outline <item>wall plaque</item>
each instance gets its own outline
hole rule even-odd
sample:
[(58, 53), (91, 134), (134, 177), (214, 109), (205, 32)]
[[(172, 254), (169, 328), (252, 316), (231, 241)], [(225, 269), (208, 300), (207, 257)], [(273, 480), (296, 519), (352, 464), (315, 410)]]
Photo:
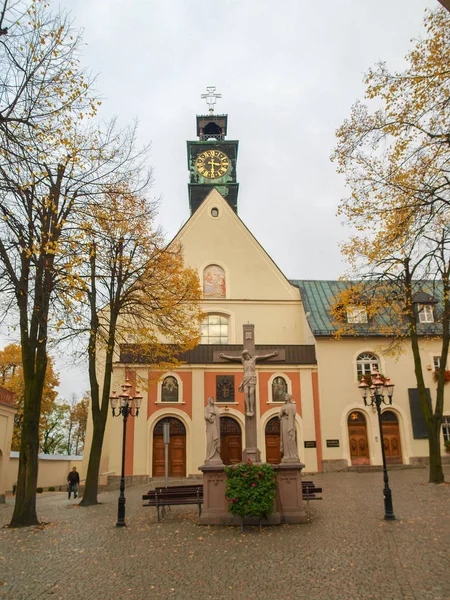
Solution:
[(316, 441), (304, 441), (304, 447), (307, 448), (316, 448)]
[(234, 376), (216, 375), (216, 402), (222, 402), (227, 403), (235, 401), (234, 380)]
[(328, 439), (330, 440), (326, 440), (326, 443), (327, 447), (332, 448), (336, 448), (340, 446), (340, 441), (337, 439)]

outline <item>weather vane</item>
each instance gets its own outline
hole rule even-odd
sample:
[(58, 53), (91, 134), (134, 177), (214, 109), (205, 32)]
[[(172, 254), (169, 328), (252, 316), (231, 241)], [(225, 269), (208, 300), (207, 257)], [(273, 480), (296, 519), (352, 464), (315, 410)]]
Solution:
[(208, 86), (206, 87), (207, 93), (205, 94), (201, 94), (201, 98), (206, 100), (209, 110), (210, 114), (214, 113), (214, 108), (216, 103), (216, 99), (222, 97), (221, 93), (220, 95), (215, 93), (216, 87), (214, 86)]

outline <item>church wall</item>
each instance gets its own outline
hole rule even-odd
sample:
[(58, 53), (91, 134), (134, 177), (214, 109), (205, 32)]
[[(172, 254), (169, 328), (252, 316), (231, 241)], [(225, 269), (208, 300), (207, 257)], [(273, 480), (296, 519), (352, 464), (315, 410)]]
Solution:
[[(428, 456), (428, 441), (424, 439), (414, 439), (413, 434), (408, 389), (417, 387), (415, 379), (412, 354), (405, 341), (404, 353), (396, 357), (381, 354), (388, 344), (383, 338), (361, 339), (344, 339), (338, 340), (317, 338), (316, 348), (319, 370), (319, 389), (322, 420), (323, 454), (325, 465), (331, 468), (341, 468), (351, 465), (347, 419), (350, 413), (356, 411), (364, 414), (366, 421), (370, 464), (382, 464), (382, 458), (377, 413), (375, 409), (365, 406), (358, 389), (356, 362), (357, 356), (363, 352), (371, 352), (379, 358), (380, 373), (391, 378), (395, 385), (392, 406), (388, 407), (397, 415), (401, 444), (403, 464), (417, 463), (419, 459)], [(439, 341), (435, 340), (431, 341), (421, 340), (421, 354), (423, 363), (425, 382), (431, 393), (432, 403), (435, 399), (435, 384), (432, 377), (432, 357), (439, 354)], [(444, 414), (450, 414), (450, 402), (447, 392), (445, 401)], [(327, 440), (339, 440), (339, 447), (327, 447)], [(383, 405), (382, 411), (389, 408)], [(444, 445), (442, 441), (442, 451), (444, 454)]]
[[(303, 432), (304, 437), (300, 444), (303, 445), (303, 453), (305, 466), (307, 471), (315, 472), (320, 470), (320, 462), (318, 459), (318, 452), (321, 453), (320, 438), (317, 440), (317, 433), (315, 425), (316, 421), (315, 416), (315, 403), (313, 385), (313, 373), (316, 373), (311, 369), (302, 369), (300, 373), (300, 377), (302, 404)], [(305, 442), (316, 441), (316, 448), (305, 448)]]
[[(244, 225), (217, 191), (213, 190), (177, 236), (177, 241), (181, 242), (186, 263), (197, 269), (202, 281), (204, 268), (211, 264), (216, 264), (224, 268), (226, 279), (226, 297), (237, 299), (282, 300), (299, 300), (299, 291), (290, 284)], [(213, 207), (219, 208), (219, 215), (216, 219), (210, 215)]]
[(255, 325), (255, 344), (304, 344), (304, 331), (302, 311), (302, 306), (300, 301), (281, 302), (271, 301), (260, 302), (250, 298), (247, 302), (238, 302), (233, 300), (219, 301), (205, 301), (201, 304), (204, 312), (212, 314), (222, 314), (229, 318), (229, 344), (242, 344), (243, 325), (249, 322)]
[[(219, 369), (213, 365), (185, 365), (174, 372), (183, 382), (182, 401), (177, 403), (158, 403), (158, 387), (155, 383), (155, 372), (151, 372), (144, 366), (130, 366), (130, 372), (135, 369), (138, 380), (147, 379), (150, 383), (142, 391), (143, 399), (139, 417), (128, 419), (127, 433), (126, 476), (132, 475), (138, 483), (153, 475), (153, 430), (158, 421), (167, 416), (176, 417), (182, 421), (186, 429), (186, 475), (199, 476), (198, 467), (204, 463), (206, 443), (204, 412), (205, 402), (210, 395), (216, 398), (216, 375), (233, 375), (235, 383), (236, 403), (219, 403), (221, 415), (233, 417), (240, 425), (242, 433), (242, 447), (245, 448), (245, 423), (243, 394), (237, 390), (243, 375), (241, 370), (225, 369), (221, 364)], [(290, 382), (290, 388), (297, 406), (297, 429), (299, 454), (302, 460), (306, 462), (306, 471), (317, 471), (316, 449), (304, 449), (304, 439), (315, 439), (314, 428), (304, 416), (303, 412), (311, 416), (314, 412), (313, 404), (310, 367), (289, 366), (284, 369), (282, 365), (277, 365), (276, 371), (270, 366), (258, 366), (257, 410), (258, 440), (263, 459), (265, 458), (265, 425), (273, 416), (278, 415), (282, 403), (268, 401), (272, 378), (282, 375)], [(120, 475), (121, 463), (122, 418), (108, 418), (104, 451), (109, 459), (105, 469), (115, 481)], [(118, 364), (112, 378), (116, 388), (120, 389), (116, 382), (124, 380), (124, 368)], [(161, 372), (157, 374), (160, 379), (167, 374)]]

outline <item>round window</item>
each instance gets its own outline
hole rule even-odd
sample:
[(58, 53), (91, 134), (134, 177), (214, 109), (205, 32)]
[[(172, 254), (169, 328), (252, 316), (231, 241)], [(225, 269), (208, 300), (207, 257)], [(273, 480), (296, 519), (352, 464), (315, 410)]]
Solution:
[(214, 207), (211, 210), (211, 216), (214, 217), (218, 217), (219, 213), (219, 212), (218, 208)]

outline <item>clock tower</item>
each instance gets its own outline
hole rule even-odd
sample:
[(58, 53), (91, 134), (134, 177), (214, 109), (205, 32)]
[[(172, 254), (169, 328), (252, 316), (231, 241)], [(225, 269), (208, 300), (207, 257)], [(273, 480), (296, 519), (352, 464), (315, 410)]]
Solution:
[(209, 114), (196, 116), (198, 141), (187, 141), (188, 168), (190, 177), (188, 186), (191, 215), (195, 212), (211, 190), (215, 188), (225, 199), (236, 213), (237, 211), (237, 198), (239, 185), (236, 181), (236, 165), (238, 150), (238, 141), (226, 140), (227, 130), (227, 115), (214, 114), (215, 101), (222, 96), (215, 93), (215, 87), (207, 87), (207, 94), (202, 94), (202, 98), (205, 98), (209, 107)]

